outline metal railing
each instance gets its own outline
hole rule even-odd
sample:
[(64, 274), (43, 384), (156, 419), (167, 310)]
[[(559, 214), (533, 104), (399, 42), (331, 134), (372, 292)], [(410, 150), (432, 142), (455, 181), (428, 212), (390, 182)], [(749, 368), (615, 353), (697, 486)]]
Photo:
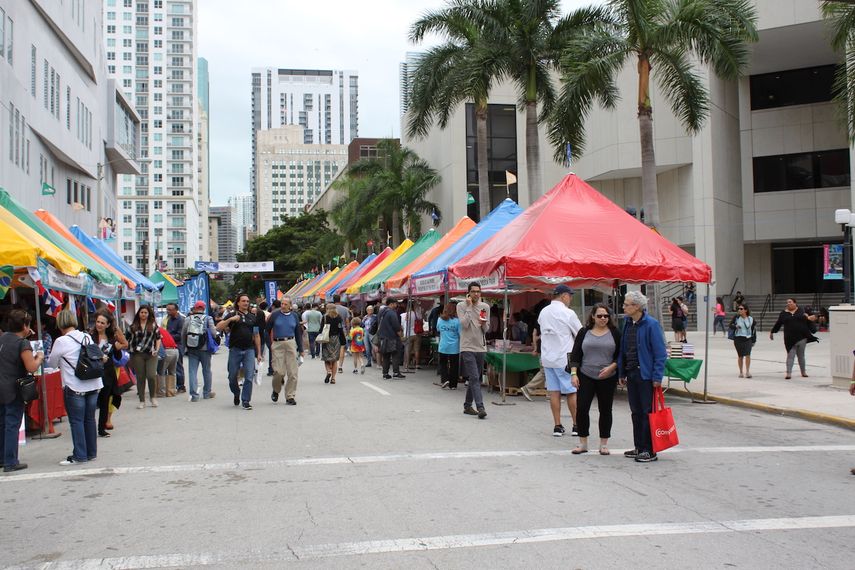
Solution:
[(773, 295), (770, 293), (766, 295), (760, 317), (757, 329), (763, 330), (762, 327), (764, 318), (768, 311), (772, 308), (773, 302)]

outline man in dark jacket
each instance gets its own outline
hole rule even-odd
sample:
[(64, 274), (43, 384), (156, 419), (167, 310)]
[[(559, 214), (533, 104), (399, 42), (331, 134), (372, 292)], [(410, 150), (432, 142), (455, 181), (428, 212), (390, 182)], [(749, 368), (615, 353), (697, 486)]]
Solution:
[(621, 385), (626, 385), (632, 419), (635, 448), (624, 453), (626, 457), (633, 458), (638, 462), (649, 462), (659, 459), (653, 451), (648, 414), (652, 411), (653, 395), (654, 388), (661, 386), (667, 355), (663, 330), (660, 324), (646, 312), (647, 298), (638, 291), (631, 291), (626, 294), (623, 306), (626, 317), (624, 324), (620, 351), (618, 361), (618, 372)]
[(404, 378), (404, 375), (400, 373), (400, 362), (398, 358), (399, 347), (401, 347), (403, 331), (400, 319), (397, 312), (397, 302), (393, 299), (386, 299), (386, 309), (380, 316), (380, 323), (378, 329), (378, 335), (380, 339), (380, 351), (383, 375), (384, 379), (389, 379), (393, 377), (389, 373), (390, 363), (394, 374), (394, 378)]

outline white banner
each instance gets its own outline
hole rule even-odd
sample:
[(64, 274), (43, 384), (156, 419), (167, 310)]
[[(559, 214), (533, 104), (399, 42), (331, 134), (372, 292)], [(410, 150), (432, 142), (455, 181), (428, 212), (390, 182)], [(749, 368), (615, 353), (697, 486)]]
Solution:
[(76, 276), (71, 276), (60, 272), (39, 257), (38, 262), (38, 269), (42, 279), (43, 286), (48, 289), (54, 289), (73, 294), (87, 294), (89, 285), (87, 275), (82, 273)]
[(118, 286), (106, 285), (92, 279), (91, 284), (91, 288), (89, 296), (99, 298), (99, 299), (110, 300), (116, 299), (118, 295)]
[(274, 261), (265, 261), (263, 262), (240, 262), (218, 263), (218, 272), (223, 273), (256, 272), (270, 272), (274, 271)]
[(411, 279), (411, 285), (410, 285), (412, 294), (417, 296), (441, 293), (444, 291), (444, 281), (442, 272), (430, 275)]
[(498, 272), (489, 276), (463, 279), (457, 277), (449, 274), (450, 291), (465, 291), (471, 282), (478, 282), (480, 285), (482, 290), (496, 290), (504, 288), (504, 283)]

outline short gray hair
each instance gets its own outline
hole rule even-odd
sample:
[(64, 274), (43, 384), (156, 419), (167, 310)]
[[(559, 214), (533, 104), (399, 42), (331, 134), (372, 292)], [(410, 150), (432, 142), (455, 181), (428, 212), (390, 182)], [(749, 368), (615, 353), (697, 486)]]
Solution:
[(286, 302), (293, 305), (292, 298), (287, 296), (283, 296), (280, 300), (280, 303), (284, 303)]
[(626, 293), (624, 298), (625, 302), (636, 305), (643, 309), (647, 307), (648, 302), (648, 298), (643, 294), (639, 291), (630, 291)]
[(76, 314), (69, 310), (67, 309), (61, 311), (57, 316), (56, 321), (57, 329), (62, 330), (69, 328), (76, 328), (78, 325), (78, 320)]

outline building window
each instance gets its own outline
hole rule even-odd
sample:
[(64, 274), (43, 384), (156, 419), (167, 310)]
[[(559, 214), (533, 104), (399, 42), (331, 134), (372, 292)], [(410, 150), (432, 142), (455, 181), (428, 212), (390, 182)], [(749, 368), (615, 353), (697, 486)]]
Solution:
[[(487, 120), (487, 148), (488, 174), (491, 209), (498, 205), (507, 195), (505, 171), (516, 173), (518, 169), (517, 162), (516, 129), (516, 108), (512, 105), (489, 105)], [(466, 149), (467, 191), (476, 201), (468, 206), (468, 215), (474, 220), (479, 220), (479, 203), (476, 126), (474, 104), (466, 104)], [(510, 198), (517, 201), (517, 188), (513, 185), (510, 189)]]
[(848, 149), (839, 149), (818, 152), (758, 157), (753, 158), (754, 192), (758, 193), (805, 189), (836, 187), (846, 187), (850, 186), (849, 153)]
[(35, 98), (36, 96), (37, 65), (37, 51), (35, 46), (31, 44), (31, 69), (30, 86), (31, 96)]
[(751, 110), (758, 110), (831, 101), (833, 93), (834, 76), (836, 71), (837, 65), (826, 65), (815, 67), (783, 71), (750, 76), (750, 83)]

